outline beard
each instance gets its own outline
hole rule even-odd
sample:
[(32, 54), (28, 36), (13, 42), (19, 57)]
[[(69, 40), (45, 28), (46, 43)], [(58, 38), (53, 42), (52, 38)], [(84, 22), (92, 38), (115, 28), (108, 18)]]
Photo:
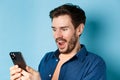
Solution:
[[(68, 54), (69, 53), (74, 49), (77, 43), (78, 39), (78, 38), (75, 33), (74, 33), (70, 40), (69, 41), (67, 45), (65, 45), (65, 50), (64, 48), (62, 49), (61, 50), (58, 46), (59, 49), (59, 52), (64, 54)], [(56, 39), (56, 44), (58, 41), (62, 41), (66, 43), (67, 43), (67, 40), (63, 38), (60, 37)]]

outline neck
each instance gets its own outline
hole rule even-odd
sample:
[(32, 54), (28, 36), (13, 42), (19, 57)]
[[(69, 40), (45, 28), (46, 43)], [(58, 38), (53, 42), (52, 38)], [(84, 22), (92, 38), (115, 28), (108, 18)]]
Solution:
[(74, 53), (75, 54), (79, 51), (81, 47), (80, 42), (78, 42), (75, 47), (71, 52), (71, 54)]

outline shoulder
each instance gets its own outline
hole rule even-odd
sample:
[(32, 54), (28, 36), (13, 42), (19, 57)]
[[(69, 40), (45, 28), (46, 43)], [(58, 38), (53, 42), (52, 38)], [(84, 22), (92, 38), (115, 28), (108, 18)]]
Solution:
[(94, 62), (101, 62), (105, 63), (102, 57), (96, 54), (89, 52), (88, 51), (86, 57), (89, 61)]
[[(97, 79), (102, 79), (103, 80), (102, 78), (104, 78), (104, 80), (105, 80), (106, 77), (106, 64), (105, 64), (105, 61), (103, 60), (103, 58), (96, 54), (90, 52), (88, 52), (88, 54), (87, 54), (85, 59), (84, 62), (86, 64), (87, 67), (86, 67), (86, 72), (87, 74), (91, 74), (91, 75), (86, 75), (88, 76), (91, 77), (91, 78), (94, 77), (94, 75), (96, 75), (95, 80), (97, 80)], [(97, 75), (96, 74), (97, 74)], [(91, 75), (92, 75), (92, 76)]]
[(52, 58), (53, 57), (55, 52), (53, 51), (49, 52), (47, 52), (42, 59), (42, 61), (46, 61)]
[(52, 50), (51, 52), (47, 52), (42, 59), (39, 64), (39, 70), (40, 72), (40, 68), (43, 66), (45, 66), (48, 61), (54, 56), (54, 52)]
[[(93, 71), (94, 70), (95, 71), (104, 72), (106, 69), (106, 65), (104, 60), (103, 59), (103, 58), (96, 54), (89, 52), (88, 53), (86, 56), (85, 60), (84, 61), (87, 65), (89, 68), (89, 72)], [(99, 70), (100, 70), (101, 71), (99, 71)]]
[(102, 57), (101, 57), (97, 54), (90, 52), (86, 49), (85, 45), (82, 44), (81, 46), (83, 47), (81, 49), (78, 53), (78, 54), (80, 57), (78, 58), (83, 58), (81, 60), (86, 63), (87, 61), (90, 65), (90, 63), (94, 63), (94, 65), (96, 61), (96, 63), (99, 62), (103, 62), (104, 64), (104, 61)]

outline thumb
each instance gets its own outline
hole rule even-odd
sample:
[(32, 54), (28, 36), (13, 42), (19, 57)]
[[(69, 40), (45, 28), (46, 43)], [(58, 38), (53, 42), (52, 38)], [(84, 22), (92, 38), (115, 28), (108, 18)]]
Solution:
[(26, 67), (27, 72), (32, 73), (35, 71), (35, 69), (34, 71), (31, 67), (27, 66)]
[(36, 71), (32, 68), (28, 66), (26, 66), (27, 73), (28, 72), (32, 74), (36, 73), (38, 71)]
[(41, 76), (40, 76), (39, 72), (28, 66), (26, 68), (27, 72), (31, 74), (31, 76), (32, 74), (34, 79), (32, 80), (41, 80)]

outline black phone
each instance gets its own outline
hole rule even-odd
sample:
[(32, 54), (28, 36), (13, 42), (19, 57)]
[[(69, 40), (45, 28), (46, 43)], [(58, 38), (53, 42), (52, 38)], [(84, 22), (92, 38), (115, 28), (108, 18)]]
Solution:
[(14, 65), (17, 65), (21, 68), (26, 71), (26, 64), (21, 52), (10, 52), (9, 54), (12, 60)]

